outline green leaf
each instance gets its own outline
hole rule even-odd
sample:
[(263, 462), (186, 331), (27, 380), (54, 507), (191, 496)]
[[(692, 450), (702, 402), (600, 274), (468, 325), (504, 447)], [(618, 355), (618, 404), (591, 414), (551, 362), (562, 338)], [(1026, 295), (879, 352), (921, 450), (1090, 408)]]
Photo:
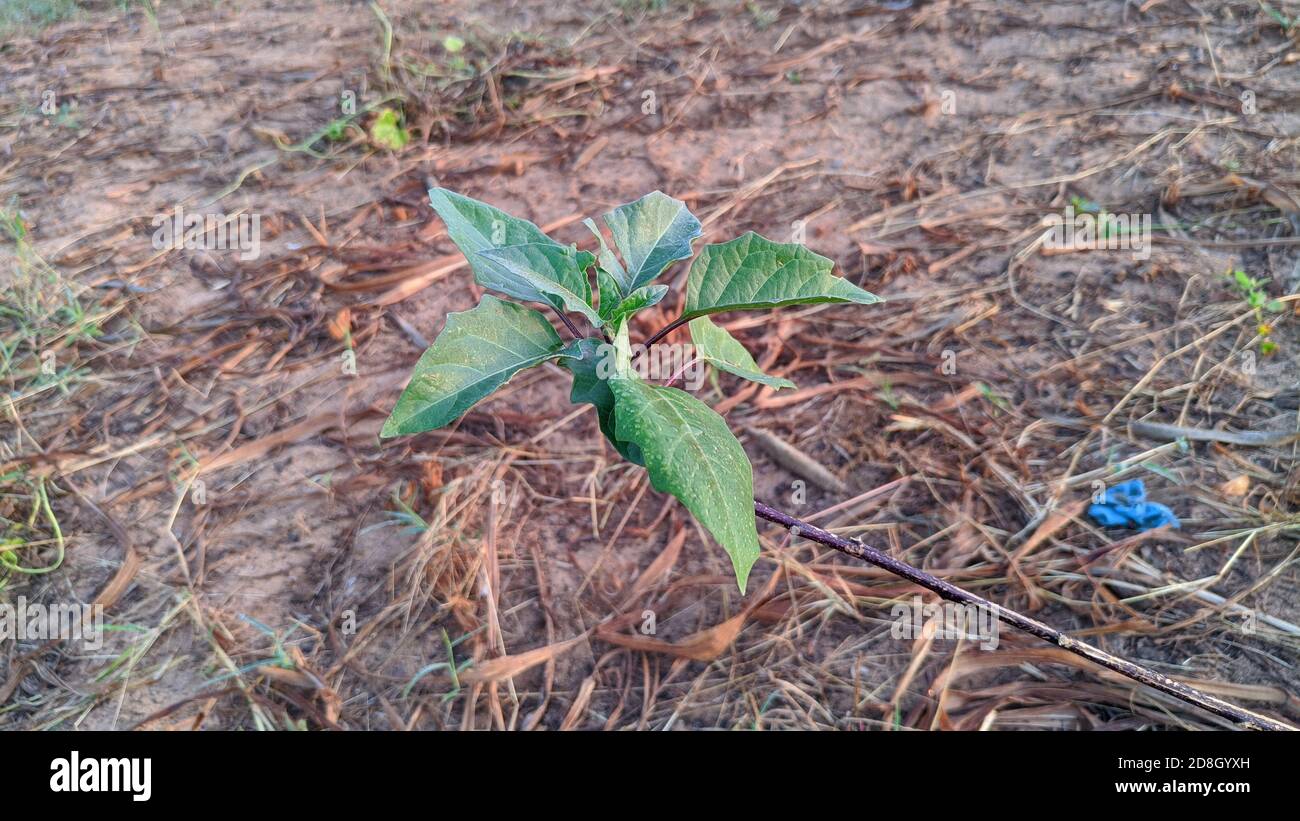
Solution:
[(744, 593), (750, 571), (760, 552), (754, 514), (752, 469), (745, 452), (721, 416), (700, 401), (679, 389), (647, 384), (632, 376), (609, 380), (616, 399), (618, 438), (639, 445), (655, 489), (676, 496), (729, 554), (740, 590)]
[(692, 256), (692, 242), (702, 234), (701, 224), (680, 201), (656, 191), (633, 202), (618, 207), (602, 216), (626, 265), (626, 270), (606, 268), (619, 282), (622, 296), (626, 297), (661, 274), (670, 263)]
[(708, 317), (699, 317), (688, 323), (697, 357), (711, 363), (717, 368), (755, 382), (770, 386), (776, 389), (797, 387), (790, 380), (765, 374), (742, 344), (724, 329), (715, 324)]
[(404, 147), (409, 141), (410, 135), (399, 123), (399, 113), (392, 109), (385, 108), (380, 111), (378, 116), (372, 125), (370, 134), (372, 142), (381, 147), (393, 151), (397, 151)]
[(753, 232), (749, 232), (734, 240), (719, 244), (707, 245), (693, 263), (688, 276), (686, 304), (683, 316), (688, 319), (723, 311), (765, 309), (798, 304), (823, 303), (847, 303), (870, 304), (883, 300), (832, 273), (834, 263), (799, 244), (775, 243)]
[(444, 329), (416, 364), (412, 377), (379, 435), (385, 437), (418, 433), (442, 427), (458, 418), (472, 406), (509, 380), (518, 371), (554, 358), (575, 358), (580, 355), (573, 347), (567, 348), (544, 315), (533, 309), (484, 295), (481, 302), (471, 310), (449, 314)]
[(628, 275), (617, 257), (606, 243), (603, 236), (592, 219), (584, 219), (584, 224), (595, 236), (599, 242), (600, 248), (598, 255), (599, 268), (605, 272), (617, 287), (618, 295), (611, 301), (611, 305), (616, 304), (622, 294), (623, 283), (628, 281)]
[(465, 256), (474, 273), (476, 282), (484, 287), (524, 301), (551, 303), (528, 279), (520, 276), (504, 265), (481, 254), (485, 250), (523, 244), (546, 244), (564, 248), (545, 234), (533, 223), (513, 217), (487, 204), (441, 188), (429, 190), (430, 203), (447, 226), (449, 236)]
[(595, 406), (601, 432), (624, 458), (638, 465), (644, 465), (640, 447), (634, 443), (621, 441), (616, 433), (616, 405), (609, 378), (613, 367), (613, 347), (597, 338), (586, 338), (572, 345), (579, 353), (579, 358), (563, 359), (559, 364), (571, 371), (573, 378), (570, 401), (576, 404), (586, 403)]
[(598, 313), (606, 322), (621, 302), (619, 292), (619, 287), (613, 276), (603, 267), (598, 265), (596, 271), (597, 288), (599, 299)]
[(655, 305), (662, 300), (669, 290), (667, 285), (649, 285), (638, 289), (611, 308), (609, 314), (604, 318), (607, 323), (615, 325), (634, 314), (641, 309)]
[(591, 304), (592, 296), (590, 283), (586, 271), (595, 261), (594, 256), (588, 252), (549, 243), (526, 243), (482, 250), (479, 254), (506, 269), (538, 291), (543, 297), (542, 301), (559, 309), (583, 314), (598, 329), (603, 323), (602, 318)]

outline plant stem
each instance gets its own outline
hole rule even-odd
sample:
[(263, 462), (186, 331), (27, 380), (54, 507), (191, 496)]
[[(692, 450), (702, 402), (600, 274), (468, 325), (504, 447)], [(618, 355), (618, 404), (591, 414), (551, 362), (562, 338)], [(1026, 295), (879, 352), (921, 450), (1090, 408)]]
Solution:
[(553, 306), (552, 308), (560, 319), (570, 332), (574, 339), (581, 339), (582, 337), (578, 330), (569, 318), (561, 311)]
[(689, 320), (683, 316), (675, 320), (650, 337), (644, 344), (647, 349), (652, 346), (677, 328), (687, 323)]
[(700, 361), (698, 358), (693, 358), (682, 367), (678, 372), (674, 374), (664, 383), (664, 387), (671, 387), (677, 379), (684, 375), (691, 366)]
[(1163, 675), (1072, 638), (1045, 624), (959, 588), (857, 540), (844, 539), (755, 500), (755, 512), (758, 517), (791, 529), (793, 533), (874, 565), (915, 583), (950, 601), (972, 605), (988, 610), (1004, 622), (1127, 677), (1229, 720), (1246, 729), (1275, 730), (1296, 730), (1292, 726), (1233, 705)]

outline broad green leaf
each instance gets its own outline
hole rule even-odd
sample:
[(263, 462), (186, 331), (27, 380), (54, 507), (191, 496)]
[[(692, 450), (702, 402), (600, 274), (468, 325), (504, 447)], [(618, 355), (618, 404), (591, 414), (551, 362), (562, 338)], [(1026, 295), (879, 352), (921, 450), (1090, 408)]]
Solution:
[(618, 438), (639, 444), (654, 488), (676, 496), (729, 554), (741, 592), (745, 591), (748, 575), (760, 552), (753, 505), (753, 476), (749, 459), (722, 417), (702, 402), (676, 388), (650, 385), (634, 377), (610, 379), (610, 386), (616, 398), (616, 423)]
[(466, 258), (478, 283), (484, 287), (521, 300), (550, 303), (534, 285), (499, 262), (479, 253), (489, 249), (522, 244), (546, 244), (564, 247), (550, 238), (531, 222), (513, 217), (488, 204), (463, 196), (442, 188), (434, 188), (429, 191), (430, 203), (446, 225), (449, 236)]
[(613, 347), (599, 338), (586, 338), (573, 345), (579, 353), (579, 358), (568, 358), (561, 360), (560, 364), (572, 372), (573, 378), (570, 401), (574, 403), (585, 403), (593, 405), (596, 409), (600, 430), (623, 457), (638, 465), (644, 465), (640, 447), (634, 443), (620, 441), (616, 432), (616, 413), (615, 398), (610, 386), (610, 374), (613, 364)]
[(707, 245), (693, 263), (688, 276), (686, 303), (683, 316), (689, 319), (721, 311), (764, 309), (807, 303), (847, 303), (870, 304), (881, 302), (880, 298), (833, 274), (834, 263), (799, 244), (775, 243), (751, 231), (734, 240), (719, 244)]
[(418, 433), (439, 428), (455, 420), (521, 370), (554, 358), (575, 358), (581, 355), (573, 347), (567, 348), (544, 315), (533, 309), (484, 295), (481, 302), (471, 310), (449, 314), (444, 329), (417, 362), (411, 379), (379, 435), (385, 437)]
[(609, 324), (617, 324), (641, 309), (655, 305), (662, 300), (669, 290), (667, 285), (650, 285), (639, 288), (620, 302), (613, 306), (609, 314), (605, 319)]
[(598, 265), (596, 271), (597, 288), (599, 299), (598, 313), (606, 322), (621, 302), (618, 285), (614, 278), (605, 268)]
[(697, 357), (711, 363), (717, 368), (755, 382), (770, 386), (776, 389), (797, 387), (790, 380), (765, 374), (742, 344), (727, 331), (714, 323), (707, 317), (699, 317), (688, 323)]
[[(617, 257), (609, 247), (594, 221), (589, 218), (584, 220), (584, 224), (596, 237), (600, 246), (598, 257), (599, 267), (609, 275), (617, 286), (621, 296), (623, 284), (628, 281), (628, 275)], [(610, 304), (615, 304), (619, 298), (615, 298)]]
[(602, 318), (591, 304), (592, 296), (590, 282), (585, 271), (594, 263), (593, 255), (585, 251), (579, 251), (572, 247), (543, 243), (525, 243), (482, 250), (478, 256), (487, 258), (526, 282), (542, 294), (542, 301), (559, 309), (583, 314), (597, 328), (603, 324)]
[(602, 216), (626, 265), (626, 270), (607, 269), (619, 280), (622, 295), (626, 297), (658, 276), (671, 262), (692, 256), (692, 242), (702, 234), (701, 224), (680, 201), (656, 191), (633, 202), (618, 207)]

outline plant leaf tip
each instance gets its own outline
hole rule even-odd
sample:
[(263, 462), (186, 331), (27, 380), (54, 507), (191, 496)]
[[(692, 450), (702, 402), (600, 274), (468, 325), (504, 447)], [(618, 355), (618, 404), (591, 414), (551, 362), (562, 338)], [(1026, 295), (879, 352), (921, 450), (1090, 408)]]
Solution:
[(733, 559), (733, 565), (739, 590), (742, 596), (747, 595), (747, 586), (748, 578), (756, 559), (752, 559), (746, 564), (742, 558), (738, 556)]

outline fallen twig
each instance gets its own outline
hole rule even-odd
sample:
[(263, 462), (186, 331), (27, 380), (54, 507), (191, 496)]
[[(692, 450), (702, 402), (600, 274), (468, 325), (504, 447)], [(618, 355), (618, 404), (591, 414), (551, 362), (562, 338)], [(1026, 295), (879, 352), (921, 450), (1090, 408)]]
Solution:
[(1233, 705), (1173, 679), (1074, 639), (1045, 624), (971, 593), (892, 557), (863, 542), (842, 538), (791, 516), (755, 500), (755, 512), (758, 517), (791, 529), (793, 533), (874, 565), (915, 583), (951, 601), (977, 606), (995, 614), (1002, 621), (1113, 671), (1231, 721), (1245, 729), (1274, 730), (1296, 730), (1292, 726)]

